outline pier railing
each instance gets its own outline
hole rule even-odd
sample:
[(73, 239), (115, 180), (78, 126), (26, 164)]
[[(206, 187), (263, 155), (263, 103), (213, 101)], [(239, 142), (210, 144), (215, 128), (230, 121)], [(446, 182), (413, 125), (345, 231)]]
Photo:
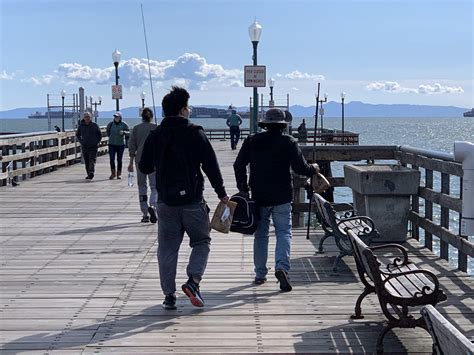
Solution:
[[(417, 195), (412, 196), (409, 214), (412, 236), (423, 243), (426, 248), (433, 250), (434, 244), (439, 244), (440, 258), (453, 261), (452, 253), (457, 255), (457, 268), (462, 271), (467, 271), (468, 259), (474, 257), (474, 242), (467, 237), (460, 234), (460, 224), (462, 209), (462, 178), (463, 174), (462, 165), (454, 160), (453, 156), (449, 154), (401, 146), (317, 146), (315, 153), (315, 161), (320, 163), (348, 162), (352, 163), (362, 161), (372, 163), (377, 162), (388, 162), (398, 163), (421, 171), (421, 180)], [(294, 187), (293, 226), (303, 226), (305, 222), (304, 213), (308, 211), (308, 205), (303, 187), (306, 178), (294, 176)], [(343, 176), (334, 176), (328, 178), (335, 189), (347, 186)], [(312, 147), (303, 145), (302, 150), (307, 160), (311, 161), (313, 157)]]
[[(0, 135), (0, 145), (1, 153), (0, 160), (2, 169), (0, 173), (0, 186), (4, 186), (9, 183), (14, 184), (20, 179), (23, 180), (55, 170), (61, 166), (67, 166), (79, 162), (81, 156), (80, 145), (76, 140), (74, 130), (62, 132), (39, 132), (22, 134), (4, 135)], [(107, 153), (107, 149), (108, 138), (105, 133), (105, 127), (101, 128), (103, 138), (98, 149), (98, 156)]]
[[(318, 129), (316, 135), (314, 135), (314, 129), (307, 129), (307, 135), (306, 142), (312, 144), (316, 139), (316, 144), (323, 145), (359, 145), (359, 134), (354, 132), (328, 129)], [(230, 139), (230, 130), (225, 128), (223, 129), (205, 129), (206, 134), (210, 140), (225, 140)], [(242, 128), (240, 131), (240, 138), (245, 139), (249, 134), (249, 128)], [(298, 138), (298, 133), (293, 127), (292, 134), (295, 138)]]

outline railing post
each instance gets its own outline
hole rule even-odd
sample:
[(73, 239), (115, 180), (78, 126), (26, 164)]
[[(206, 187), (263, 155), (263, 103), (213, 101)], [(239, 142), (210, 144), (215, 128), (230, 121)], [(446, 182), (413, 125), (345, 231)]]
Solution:
[[(460, 250), (458, 250), (458, 269), (462, 271), (467, 272), (468, 262), (467, 254), (463, 252)], [(462, 213), (460, 213), (459, 216), (459, 236), (464, 239), (468, 239), (468, 237), (467, 236), (463, 236), (461, 232), (461, 227)], [(464, 178), (460, 177), (460, 198), (462, 201), (463, 189), (463, 179)]]
[[(5, 157), (9, 155), (9, 151), (8, 146), (4, 145), (3, 147), (2, 145), (2, 157)], [(7, 167), (9, 163), (2, 162), (2, 171), (3, 173), (7, 172)], [(6, 186), (7, 184), (7, 179), (9, 178), (4, 178), (6, 179), (2, 179), (1, 184), (1, 186)]]
[[(12, 155), (15, 155), (17, 152), (17, 146), (15, 143), (12, 147)], [(12, 169), (13, 171), (17, 170), (17, 160), (13, 160)], [(16, 182), (18, 181), (18, 177), (17, 176), (13, 176), (15, 177), (12, 177), (12, 181)]]
[[(446, 173), (441, 173), (441, 192), (449, 195), (450, 191), (450, 175)], [(449, 209), (446, 207), (441, 207), (441, 226), (449, 230)], [(449, 245), (446, 241), (440, 240), (440, 257), (446, 260), (449, 260)]]
[[(35, 150), (35, 143), (34, 141), (29, 143), (29, 150), (30, 152), (34, 152)], [(33, 167), (35, 164), (35, 156), (31, 156), (30, 159), (30, 167)], [(35, 176), (35, 172), (33, 171), (31, 171), (30, 174), (30, 178), (33, 178)]]
[[(433, 189), (433, 170), (427, 169), (425, 169), (425, 187), (429, 189)], [(433, 203), (425, 198), (425, 218), (431, 221), (432, 221), (433, 217)], [(425, 232), (425, 240), (424, 244), (428, 249), (433, 250), (432, 238), (432, 234), (426, 231)]]
[[(419, 212), (419, 198), (418, 194), (414, 194), (416, 195), (412, 195), (412, 210), (417, 213)], [(412, 222), (412, 236), (417, 240), (419, 240), (420, 229), (419, 225)], [(412, 169), (417, 170), (419, 170), (419, 167), (415, 165), (412, 165)]]
[[(26, 168), (27, 164), (27, 159), (22, 159), (22, 168)], [(25, 153), (26, 151), (26, 147), (25, 143), (22, 143), (21, 149), (22, 153)], [(22, 181), (26, 180), (26, 173), (25, 173), (23, 174), (22, 175)]]

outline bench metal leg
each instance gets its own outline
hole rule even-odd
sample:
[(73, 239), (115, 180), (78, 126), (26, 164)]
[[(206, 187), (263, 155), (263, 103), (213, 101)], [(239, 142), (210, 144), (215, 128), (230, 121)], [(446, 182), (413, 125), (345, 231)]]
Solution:
[(376, 351), (377, 354), (383, 354), (384, 350), (383, 352), (384, 347), (383, 344), (383, 340), (388, 331), (389, 331), (393, 328), (398, 326), (398, 325), (393, 323), (389, 323), (382, 331), (379, 335), (377, 340)]
[(374, 288), (365, 288), (361, 295), (360, 294), (358, 298), (355, 307), (355, 314), (351, 315), (350, 319), (362, 319), (365, 317), (362, 315), (361, 308), (361, 304), (364, 298), (368, 295), (374, 292), (375, 292)]
[(326, 239), (331, 236), (333, 235), (329, 234), (325, 234), (321, 239), (319, 243), (318, 249), (317, 253), (320, 254), (324, 253), (323, 244)]

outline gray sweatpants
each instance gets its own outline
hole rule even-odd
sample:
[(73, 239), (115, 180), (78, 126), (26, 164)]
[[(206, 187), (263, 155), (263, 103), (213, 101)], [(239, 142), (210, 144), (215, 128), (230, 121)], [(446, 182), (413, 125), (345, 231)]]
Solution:
[[(135, 164), (137, 176), (137, 183), (138, 187), (140, 208), (144, 216), (148, 216), (148, 207), (151, 206), (156, 209), (157, 207), (157, 193), (155, 176), (155, 172), (147, 175), (142, 173), (139, 169), (137, 164)], [(150, 195), (149, 204), (148, 202), (147, 191), (148, 193), (147, 176), (151, 192)]]
[(157, 216), (158, 214), (158, 248), (157, 253), (161, 286), (162, 290), (165, 295), (173, 294), (176, 290), (176, 278), (179, 249), (186, 231), (190, 240), (189, 244), (192, 249), (187, 267), (187, 273), (188, 277), (201, 280), (207, 265), (208, 256), (210, 251), (210, 227), (208, 210), (205, 202), (196, 203), (180, 206), (170, 206), (158, 201)]

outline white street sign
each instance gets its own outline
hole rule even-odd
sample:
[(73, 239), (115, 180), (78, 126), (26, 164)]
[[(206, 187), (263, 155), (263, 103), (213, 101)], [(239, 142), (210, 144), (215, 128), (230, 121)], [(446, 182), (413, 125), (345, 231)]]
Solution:
[(112, 85), (112, 99), (122, 99), (122, 86), (120, 85)]
[(266, 66), (262, 65), (258, 65), (256, 66), (245, 66), (244, 69), (244, 86), (247, 87), (265, 87), (266, 85)]

